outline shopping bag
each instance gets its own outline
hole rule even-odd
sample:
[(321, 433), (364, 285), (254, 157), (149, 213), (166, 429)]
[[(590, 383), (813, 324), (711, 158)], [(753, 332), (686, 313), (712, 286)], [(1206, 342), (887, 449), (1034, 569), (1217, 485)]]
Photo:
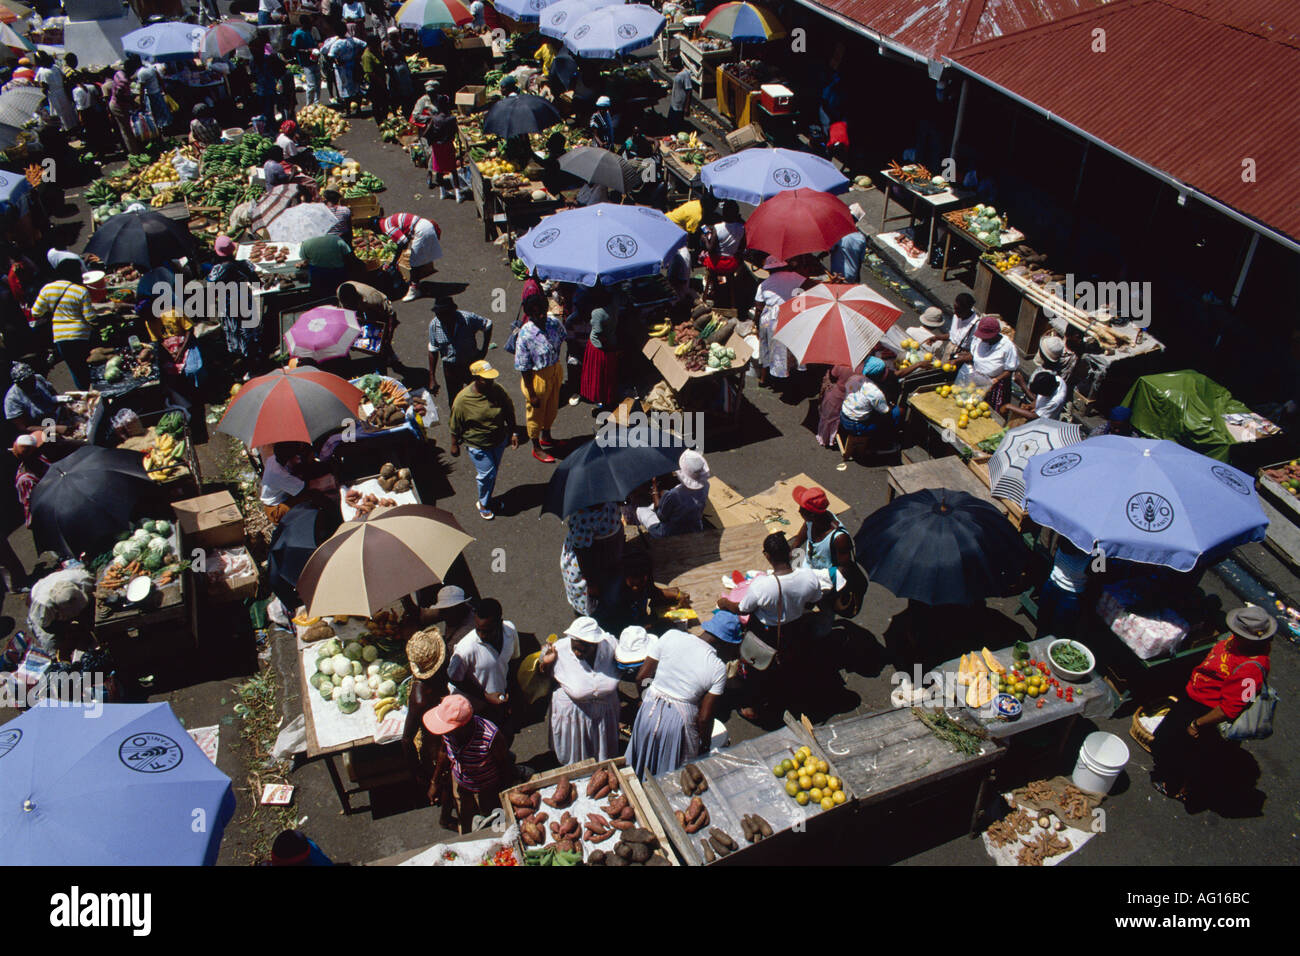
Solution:
[[(1280, 698), (1276, 691), (1268, 685), (1266, 681), (1262, 681), (1255, 695), (1237, 718), (1230, 722), (1225, 721), (1218, 724), (1220, 732), (1224, 739), (1237, 741), (1244, 740), (1263, 739), (1272, 736), (1274, 714)], [(1248, 661), (1259, 666), (1262, 677), (1263, 667), (1254, 661)]]

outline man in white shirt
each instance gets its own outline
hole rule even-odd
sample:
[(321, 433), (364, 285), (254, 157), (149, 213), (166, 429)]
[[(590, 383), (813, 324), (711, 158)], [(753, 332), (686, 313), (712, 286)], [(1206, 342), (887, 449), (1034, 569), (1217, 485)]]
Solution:
[(1063, 409), (1068, 388), (1064, 379), (1049, 370), (1038, 370), (1029, 380), (1029, 394), (1035, 398), (1033, 408), (1011, 403), (1003, 405), (1001, 411), (1004, 416), (1016, 416), (1028, 421), (1039, 418), (1059, 420)]
[(949, 341), (954, 345), (956, 352), (950, 361), (958, 364), (967, 360), (974, 342), (974, 333), (981, 316), (975, 309), (974, 297), (968, 293), (961, 293), (954, 298), (954, 312), (948, 330), (944, 332), (936, 332), (928, 342)]
[(463, 695), (473, 703), (476, 715), (485, 717), (503, 728), (509, 712), (509, 700), (507, 691), (509, 663), (518, 656), (518, 633), (512, 622), (504, 621), (501, 603), (493, 598), (478, 601), (474, 610), (475, 628), (458, 641), (448, 664), (449, 693)]
[(263, 471), (260, 493), (261, 503), (265, 506), (272, 507), (284, 504), (304, 491), (308, 482), (292, 473), (292, 469), (301, 457), (296, 443), (283, 442), (275, 445), (272, 455), (264, 458)]

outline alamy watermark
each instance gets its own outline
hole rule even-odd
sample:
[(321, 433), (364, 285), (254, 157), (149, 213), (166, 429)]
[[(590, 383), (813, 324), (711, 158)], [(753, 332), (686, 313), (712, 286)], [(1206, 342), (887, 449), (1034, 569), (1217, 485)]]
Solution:
[(0, 675), (0, 708), (21, 710), (37, 706), (84, 709), (84, 718), (91, 719), (102, 715), (106, 689), (105, 675), (98, 672), (45, 672), (30, 684), (15, 673)]
[(622, 423), (610, 412), (603, 412), (596, 416), (596, 442), (603, 447), (625, 447), (642, 448), (653, 447), (703, 449), (704, 413), (662, 412), (644, 413), (636, 410), (628, 414)]
[[(1044, 290), (1077, 309), (1087, 313), (1102, 312), (1137, 328), (1148, 328), (1150, 324), (1152, 292), (1152, 282), (1097, 282), (1089, 280), (1077, 280), (1073, 274), (1067, 274), (1064, 283), (1051, 282), (1044, 285)], [(1049, 318), (1064, 317), (1049, 303), (1044, 303), (1043, 312)]]
[(160, 317), (168, 313), (175, 313), (188, 318), (226, 318), (239, 319), (243, 328), (255, 328), (260, 322), (252, 283), (245, 281), (184, 281), (178, 274), (172, 283), (158, 281), (152, 286), (154, 316)]

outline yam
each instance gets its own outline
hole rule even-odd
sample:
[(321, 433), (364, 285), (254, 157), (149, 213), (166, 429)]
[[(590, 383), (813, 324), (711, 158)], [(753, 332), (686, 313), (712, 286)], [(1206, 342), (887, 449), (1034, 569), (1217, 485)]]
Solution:
[(603, 862), (605, 866), (627, 866), (629, 861), (615, 853), (607, 853), (604, 858)]
[(691, 821), (698, 819), (704, 812), (705, 806), (701, 798), (697, 796), (691, 800), (685, 812), (686, 818)]
[(736, 327), (736, 320), (733, 318), (727, 320), (716, 328), (705, 340), (706, 345), (726, 342)]
[(604, 783), (608, 772), (603, 767), (594, 773), (589, 780), (585, 792), (587, 797), (591, 798)]
[(754, 843), (756, 838), (754, 832), (752, 824), (748, 815), (742, 817), (742, 830), (744, 838), (748, 843)]
[(594, 850), (589, 856), (587, 861), (588, 865), (604, 865), (606, 854), (604, 850)]
[(684, 829), (688, 826), (687, 821), (683, 811), (675, 811), (675, 817), (679, 825)]
[(683, 768), (680, 774), (679, 781), (683, 793), (689, 796), (693, 796), (696, 792), (696, 785), (695, 780), (689, 771), (689, 768)]
[(660, 867), (672, 865), (667, 858), (659, 854), (652, 854), (645, 864), (647, 866), (658, 866)]
[(608, 821), (603, 816), (593, 813), (587, 816), (586, 821), (588, 825), (598, 829), (604, 829), (608, 827)]
[(521, 821), (530, 818), (535, 813), (531, 806), (525, 806), (523, 807), (512, 807), (516, 819)]
[(620, 818), (626, 821), (636, 821), (636, 814), (634, 808), (628, 804), (620, 813)]
[(716, 836), (710, 835), (707, 840), (719, 857), (724, 857), (730, 854), (731, 850), (720, 840)]
[(632, 853), (632, 844), (624, 842), (620, 842), (614, 846), (614, 851), (617, 856), (625, 860), (631, 859)]
[(396, 468), (390, 461), (382, 466), (379, 473), (382, 478), (388, 478), (394, 476), (398, 470)]
[(400, 479), (412, 480), (412, 471), (408, 468), (400, 468), (397, 473), (397, 477)]
[(593, 799), (603, 799), (609, 796), (611, 789), (609, 785), (605, 784), (595, 792)]
[(638, 863), (644, 863), (648, 861), (652, 855), (652, 851), (649, 845), (642, 843), (631, 844), (631, 861)]
[(407, 479), (400, 479), (400, 478), (395, 481), (391, 490), (396, 493), (401, 493), (410, 491), (411, 487), (411, 482)]
[(731, 850), (736, 850), (738, 846), (732, 837), (724, 831), (716, 827), (710, 829), (710, 835), (715, 837)]
[(631, 843), (637, 843), (654, 844), (657, 842), (653, 833), (647, 829), (643, 828), (634, 828), (627, 831), (622, 838), (624, 842)]
[(755, 813), (751, 818), (758, 824), (763, 838), (767, 838), (772, 836), (774, 832), (770, 824), (762, 817)]

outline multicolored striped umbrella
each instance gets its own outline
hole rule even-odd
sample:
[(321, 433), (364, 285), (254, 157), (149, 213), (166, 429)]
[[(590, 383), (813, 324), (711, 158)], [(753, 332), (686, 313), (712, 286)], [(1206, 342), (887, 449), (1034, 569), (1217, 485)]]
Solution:
[(729, 40), (735, 43), (768, 41), (786, 36), (786, 30), (773, 14), (764, 8), (748, 2), (729, 2), (720, 5), (706, 15), (700, 27), (703, 33)]
[(394, 22), (398, 27), (417, 30), (429, 28), (436, 29), (460, 26), (473, 21), (473, 16), (465, 5), (458, 0), (407, 0), (399, 8), (394, 17)]
[(322, 361), (346, 356), (361, 332), (355, 312), (335, 306), (322, 306), (305, 311), (284, 335), (285, 343), (290, 355)]
[(242, 440), (248, 447), (261, 448), (283, 441), (309, 442), (358, 418), (364, 393), (341, 377), (313, 368), (282, 368), (251, 380), (243, 386), (222, 417), (216, 429)]
[(775, 335), (801, 362), (859, 367), (884, 335), (898, 319), (902, 311), (865, 285), (820, 284), (787, 300), (779, 309)]
[(201, 46), (202, 54), (210, 59), (226, 56), (242, 47), (247, 47), (258, 34), (258, 27), (241, 19), (227, 19), (211, 25), (205, 31)]

